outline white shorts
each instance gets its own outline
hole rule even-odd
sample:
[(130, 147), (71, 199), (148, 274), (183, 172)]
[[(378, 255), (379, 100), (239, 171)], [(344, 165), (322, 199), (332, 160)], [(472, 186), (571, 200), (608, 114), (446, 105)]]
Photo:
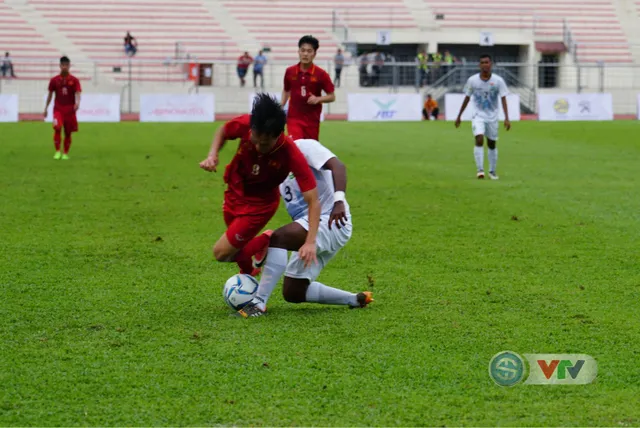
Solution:
[[(352, 226), (350, 213), (347, 211), (347, 224), (338, 229), (333, 222), (331, 229), (328, 226), (329, 216), (321, 216), (320, 223), (316, 240), (317, 256), (318, 263), (310, 265), (308, 268), (304, 266), (304, 262), (300, 259), (298, 252), (292, 252), (286, 269), (285, 276), (298, 279), (307, 279), (311, 282), (318, 278), (322, 270), (341, 248), (345, 246), (352, 234)], [(308, 217), (299, 219), (295, 221), (308, 231)]]
[(498, 135), (499, 121), (487, 121), (483, 119), (475, 118), (472, 121), (472, 130), (474, 136), (483, 135), (489, 140), (498, 141)]

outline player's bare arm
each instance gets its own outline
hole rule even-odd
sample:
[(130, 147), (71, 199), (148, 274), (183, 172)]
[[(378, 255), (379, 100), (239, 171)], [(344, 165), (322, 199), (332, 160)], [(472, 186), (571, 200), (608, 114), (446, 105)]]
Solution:
[(335, 93), (330, 93), (332, 94), (328, 94), (319, 97), (312, 95), (309, 97), (307, 103), (310, 104), (314, 105), (324, 103), (331, 103), (335, 101), (336, 97), (335, 98)]
[(302, 259), (307, 267), (313, 263), (317, 263), (316, 250), (316, 239), (319, 226), (321, 211), (321, 205), (318, 196), (317, 188), (314, 188), (302, 194), (304, 199), (308, 206), (309, 220), (309, 227), (305, 241), (298, 251), (301, 259)]
[(334, 222), (338, 229), (345, 225), (348, 220), (346, 215), (345, 196), (347, 180), (346, 166), (336, 157), (330, 159), (324, 164), (322, 168), (331, 171), (333, 179), (335, 192), (334, 197), (335, 202), (329, 219), (329, 229), (331, 229)]
[(505, 129), (508, 131), (511, 129), (511, 122), (510, 124), (508, 109), (507, 98), (506, 96), (501, 98), (501, 100), (505, 117), (504, 124)]
[(455, 122), (455, 127), (458, 129), (461, 123), (461, 119), (462, 115), (467, 107), (470, 100), (470, 98), (469, 96), (465, 96), (465, 98), (461, 107), (459, 113)]
[(46, 120), (47, 116), (48, 108), (52, 100), (53, 96), (53, 92), (51, 91), (49, 91), (45, 106), (43, 115)]
[(79, 91), (75, 93), (75, 100), (74, 111), (76, 111), (79, 109), (81, 100), (81, 92)]
[(200, 163), (200, 167), (205, 170), (211, 172), (217, 172), (217, 166), (219, 161), (218, 154), (220, 150), (224, 145), (226, 141), (224, 131), (224, 126), (221, 126), (215, 131), (213, 141), (208, 156), (205, 160)]
[(281, 105), (284, 107), (287, 103), (290, 97), (291, 92), (289, 91), (283, 90), (281, 97)]

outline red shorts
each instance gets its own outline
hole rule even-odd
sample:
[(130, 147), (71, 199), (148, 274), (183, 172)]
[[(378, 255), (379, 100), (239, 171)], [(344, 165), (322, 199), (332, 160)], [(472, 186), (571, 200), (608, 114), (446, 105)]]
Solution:
[(319, 140), (319, 123), (314, 125), (310, 125), (304, 121), (299, 120), (295, 119), (287, 119), (287, 128), (288, 134), (293, 140), (300, 139), (310, 139)]
[(64, 128), (65, 134), (68, 135), (71, 133), (78, 131), (78, 124), (76, 115), (75, 111), (68, 112), (58, 111), (54, 111), (53, 116), (53, 128), (58, 131)]
[(272, 212), (260, 214), (238, 215), (226, 210), (223, 211), (225, 221), (227, 228), (225, 233), (228, 240), (233, 247), (237, 249), (241, 249), (263, 229), (274, 215), (277, 210), (277, 205)]

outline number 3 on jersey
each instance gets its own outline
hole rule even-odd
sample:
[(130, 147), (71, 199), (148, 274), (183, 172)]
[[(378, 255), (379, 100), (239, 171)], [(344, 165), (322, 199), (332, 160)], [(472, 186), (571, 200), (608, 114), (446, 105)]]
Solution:
[(286, 186), (284, 190), (285, 195), (284, 198), (287, 203), (291, 202), (293, 200), (293, 196), (291, 190), (292, 189), (288, 186)]
[(306, 96), (306, 88), (305, 86), (301, 86), (301, 96), (304, 97)]

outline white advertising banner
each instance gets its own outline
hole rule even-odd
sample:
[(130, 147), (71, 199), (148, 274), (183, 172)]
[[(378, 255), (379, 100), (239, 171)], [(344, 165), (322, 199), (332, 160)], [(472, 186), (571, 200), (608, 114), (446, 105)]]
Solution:
[(613, 108), (612, 95), (609, 93), (585, 93), (581, 94), (538, 94), (538, 109), (540, 121), (598, 121), (613, 120)]
[(173, 94), (144, 94), (140, 96), (140, 122), (213, 122), (215, 119), (215, 98), (213, 94), (195, 94), (191, 95)]
[(637, 96), (637, 119), (640, 120), (640, 93), (638, 93)]
[[(445, 120), (455, 121), (464, 100), (465, 96), (464, 94), (445, 94)], [(509, 111), (509, 115), (510, 121), (517, 121), (521, 120), (520, 101), (519, 95), (515, 94), (509, 94), (507, 97), (507, 107)], [(462, 121), (470, 121), (475, 113), (475, 107), (471, 99), (462, 116)], [(500, 100), (499, 105), (500, 105), (499, 120), (504, 120), (504, 112), (502, 107), (502, 103)]]
[[(248, 97), (248, 113), (250, 113), (252, 109), (254, 99), (257, 94), (258, 93), (250, 93)], [(281, 92), (269, 92), (268, 94), (273, 97), (275, 97), (280, 103), (281, 99)], [(320, 122), (321, 121), (322, 123), (325, 119), (324, 114), (324, 110), (321, 114)], [(288, 101), (284, 108), (285, 111), (288, 111), (289, 103)]]
[[(76, 114), (78, 122), (88, 123), (95, 122), (120, 122), (120, 94), (82, 94), (81, 97), (80, 107)], [(55, 101), (55, 95), (49, 107), (46, 122), (53, 122), (53, 108)], [(46, 94), (43, 99), (46, 103)]]
[(18, 95), (12, 94), (14, 95), (0, 95), (0, 122), (18, 122)]
[(357, 94), (348, 94), (348, 121), (420, 121), (422, 118), (422, 96), (419, 94)]

